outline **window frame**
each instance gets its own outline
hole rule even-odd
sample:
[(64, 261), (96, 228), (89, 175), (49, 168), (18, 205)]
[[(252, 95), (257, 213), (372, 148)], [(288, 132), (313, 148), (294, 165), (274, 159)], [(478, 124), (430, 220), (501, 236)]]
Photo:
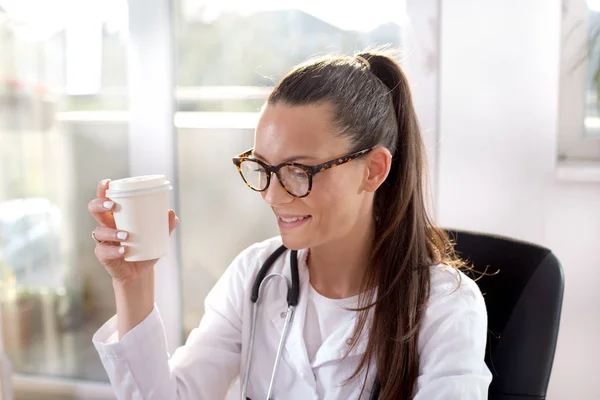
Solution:
[(558, 141), (557, 146), (559, 163), (591, 163), (600, 162), (600, 136), (589, 135), (586, 131), (586, 109), (588, 100), (586, 81), (588, 62), (586, 55), (586, 45), (588, 30), (588, 8), (585, 0), (563, 0), (560, 40), (560, 77), (559, 96)]
[[(106, 121), (118, 121), (129, 124), (128, 135), (130, 147), (129, 157), (131, 175), (141, 175), (157, 173), (165, 174), (176, 187), (177, 179), (176, 148), (174, 126), (175, 105), (174, 98), (174, 65), (173, 20), (172, 0), (128, 0), (129, 35), (128, 58), (128, 95), (130, 103), (127, 111), (111, 111), (59, 113), (58, 118), (83, 122)], [(171, 250), (169, 255), (159, 261), (155, 267), (156, 274), (155, 297), (164, 323), (169, 353), (183, 344), (183, 328), (180, 289), (180, 278), (178, 236), (176, 230), (171, 237)], [(13, 373), (12, 382), (14, 395), (50, 394), (67, 398), (114, 399), (114, 392), (109, 383), (50, 376), (41, 376)], [(176, 189), (170, 192), (170, 201), (175, 210), (177, 204)], [(91, 337), (88, 345), (92, 346)]]

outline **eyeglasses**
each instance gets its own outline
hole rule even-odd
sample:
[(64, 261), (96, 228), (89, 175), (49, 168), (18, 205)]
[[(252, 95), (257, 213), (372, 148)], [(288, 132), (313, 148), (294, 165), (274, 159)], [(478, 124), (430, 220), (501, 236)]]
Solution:
[(373, 149), (369, 148), (314, 166), (308, 166), (292, 162), (282, 163), (276, 166), (272, 166), (250, 156), (252, 155), (253, 148), (233, 158), (233, 162), (247, 186), (253, 190), (259, 192), (263, 192), (269, 187), (272, 175), (275, 174), (283, 188), (291, 195), (300, 198), (308, 196), (310, 194), (312, 187), (313, 176), (320, 172), (349, 162), (367, 153)]

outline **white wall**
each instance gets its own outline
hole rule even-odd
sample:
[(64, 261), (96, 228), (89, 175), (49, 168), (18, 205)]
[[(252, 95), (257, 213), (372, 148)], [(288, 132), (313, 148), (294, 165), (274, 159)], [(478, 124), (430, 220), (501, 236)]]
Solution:
[(441, 26), (440, 123), (440, 143), (438, 159), (437, 216), (441, 225), (497, 233), (535, 242), (551, 248), (562, 262), (567, 280), (559, 342), (548, 396), (549, 400), (578, 399), (585, 400), (600, 399), (600, 364), (596, 361), (600, 355), (600, 263), (598, 256), (600, 241), (600, 184), (560, 183), (555, 178), (556, 146), (557, 142), (561, 0), (453, 0), (442, 2)]
[(437, 133), (439, 97), (439, 65), (440, 43), (439, 21), (440, 17), (440, 6), (438, 0), (407, 0), (408, 25), (403, 28), (403, 46), (402, 50), (404, 55), (402, 65), (410, 83), (414, 105), (418, 115), (427, 155), (429, 178), (429, 184), (432, 190), (436, 187), (437, 157)]

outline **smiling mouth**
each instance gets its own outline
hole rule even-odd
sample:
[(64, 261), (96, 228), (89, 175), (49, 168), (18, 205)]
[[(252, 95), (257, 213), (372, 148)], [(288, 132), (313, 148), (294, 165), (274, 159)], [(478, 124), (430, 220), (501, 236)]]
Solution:
[(291, 217), (286, 217), (278, 216), (278, 219), (283, 222), (287, 223), (291, 223), (303, 220), (309, 218), (309, 216)]

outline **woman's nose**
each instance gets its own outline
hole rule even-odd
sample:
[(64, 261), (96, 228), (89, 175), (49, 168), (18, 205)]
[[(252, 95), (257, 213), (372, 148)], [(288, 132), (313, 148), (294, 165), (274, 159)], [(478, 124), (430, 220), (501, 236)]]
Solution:
[(294, 200), (294, 196), (290, 195), (284, 188), (275, 174), (273, 174), (270, 181), (269, 187), (263, 192), (262, 191), (263, 199), (271, 206), (275, 206), (289, 203)]

